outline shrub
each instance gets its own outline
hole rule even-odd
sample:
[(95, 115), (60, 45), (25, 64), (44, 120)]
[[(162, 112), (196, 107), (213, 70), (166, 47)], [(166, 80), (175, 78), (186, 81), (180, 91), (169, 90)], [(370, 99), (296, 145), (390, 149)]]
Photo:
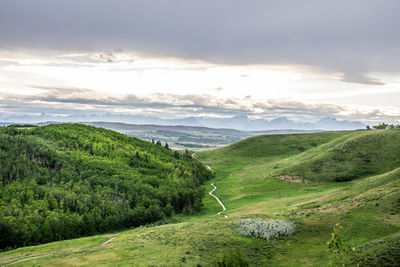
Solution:
[(243, 257), (237, 249), (233, 250), (233, 251), (220, 255), (214, 260), (214, 264), (219, 267), (242, 267), (249, 266), (249, 264), (247, 260)]
[(346, 261), (346, 260), (349, 256), (350, 252), (355, 252), (355, 248), (354, 247), (346, 246), (343, 242), (343, 237), (342, 230), (343, 228), (338, 222), (333, 229), (333, 231), (331, 234), (331, 238), (327, 243), (329, 252), (330, 252), (332, 256), (332, 260), (328, 263), (328, 266), (347, 266)]
[(276, 220), (264, 220), (259, 218), (253, 219), (248, 218), (246, 219), (242, 219), (238, 221), (234, 222), (234, 225), (238, 226), (238, 231), (240, 235), (248, 237), (259, 237), (267, 241), (278, 238), (283, 237), (290, 237), (295, 233), (296, 229), (296, 225), (292, 222), (288, 221)]

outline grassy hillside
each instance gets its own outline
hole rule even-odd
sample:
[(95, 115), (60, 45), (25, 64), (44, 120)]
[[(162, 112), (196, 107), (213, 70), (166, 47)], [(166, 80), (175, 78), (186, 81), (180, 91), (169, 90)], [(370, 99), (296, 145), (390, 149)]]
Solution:
[[(219, 255), (238, 249), (251, 266), (326, 266), (332, 257), (328, 252), (326, 242), (330, 239), (332, 229), (337, 222), (343, 225), (343, 245), (356, 247), (356, 252), (345, 257), (345, 261), (353, 265), (368, 266), (393, 266), (400, 261), (400, 249), (398, 239), (400, 232), (400, 165), (396, 156), (398, 132), (387, 130), (304, 134), (254, 137), (221, 149), (196, 153), (196, 157), (216, 170), (216, 177), (212, 180), (218, 187), (214, 194), (218, 196), (228, 209), (220, 215), (216, 214), (222, 209), (213, 197), (206, 195), (203, 200), (204, 206), (196, 215), (175, 217), (179, 222), (172, 224), (138, 229), (18, 249), (0, 254), (0, 264), (14, 263), (18, 266), (52, 266), (57, 265), (110, 266), (146, 266), (150, 265), (183, 266), (213, 266)], [(249, 217), (273, 218), (295, 222), (298, 230), (293, 237), (266, 242), (262, 239), (239, 236), (230, 222)], [(315, 161), (323, 159), (327, 162), (320, 174), (334, 170), (339, 164), (334, 156), (337, 150), (345, 148), (346, 160), (342, 161), (354, 170), (369, 168), (368, 164), (359, 164), (361, 155), (371, 154), (372, 171), (349, 181), (338, 182), (333, 179), (319, 178), (312, 168)], [(213, 187), (206, 183), (205, 190), (210, 191)]]
[(273, 159), (285, 158), (289, 156), (298, 154), (347, 134), (350, 132), (326, 132), (307, 134), (288, 134), (262, 135), (251, 137), (228, 146), (215, 150), (203, 151), (197, 154), (197, 158), (212, 165), (216, 168), (227, 170), (228, 169), (239, 169), (242, 167), (253, 163), (270, 161)]
[(182, 155), (158, 145), (132, 138), (112, 131), (79, 124), (59, 124), (40, 127), (22, 127), (12, 126), (0, 128), (0, 248), (28, 245), (75, 237), (140, 225), (166, 219), (177, 213), (193, 213), (200, 209), (204, 192), (200, 186), (203, 182), (211, 177), (211, 173), (200, 163), (192, 159), (190, 154)]
[(399, 166), (400, 166), (400, 131), (396, 130), (389, 130), (385, 131), (371, 131), (363, 132), (345, 139), (345, 142), (330, 147), (323, 152), (305, 161), (301, 161), (285, 170), (284, 173), (302, 177), (303, 178), (309, 180), (319, 181), (323, 180), (328, 181), (346, 181), (368, 176), (387, 172)]

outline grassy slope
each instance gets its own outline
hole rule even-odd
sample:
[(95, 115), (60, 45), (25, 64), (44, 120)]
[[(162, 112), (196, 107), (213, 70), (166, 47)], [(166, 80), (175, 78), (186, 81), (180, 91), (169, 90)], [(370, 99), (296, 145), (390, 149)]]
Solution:
[[(287, 135), (270, 135), (254, 137), (245, 140), (224, 148), (212, 151), (207, 151), (196, 154), (197, 158), (217, 169), (217, 193), (227, 206), (231, 214), (240, 215), (256, 213), (275, 212), (287, 209), (288, 205), (294, 205), (298, 201), (306, 201), (307, 199), (320, 197), (334, 191), (343, 186), (338, 184), (287, 184), (271, 176), (285, 167), (319, 154), (326, 149), (358, 133), (340, 132), (329, 132), (327, 133), (301, 134)], [(207, 205), (207, 209), (219, 209), (218, 204)]]
[(306, 161), (301, 161), (293, 166), (289, 167), (284, 172), (300, 176), (306, 179), (318, 181), (324, 180), (329, 181), (342, 181), (351, 180), (377, 174), (384, 173), (400, 166), (400, 131), (396, 130), (390, 131), (368, 131), (360, 133), (348, 139), (344, 143), (333, 146), (321, 153)]
[[(366, 137), (376, 139), (379, 145), (390, 150), (390, 142), (397, 139), (397, 133), (390, 131), (375, 131), (373, 132), (356, 132), (322, 133), (299, 135), (288, 135), (255, 137), (221, 149), (196, 154), (197, 157), (218, 170), (216, 184), (219, 188), (215, 192), (227, 206), (229, 218), (225, 219), (214, 214), (221, 209), (212, 197), (206, 196), (205, 207), (201, 213), (194, 217), (183, 217), (181, 223), (135, 230), (112, 234), (53, 243), (40, 246), (24, 248), (0, 254), (0, 263), (13, 262), (29, 257), (39, 256), (43, 257), (21, 262), (15, 266), (38, 264), (42, 266), (79, 264), (86, 265), (108, 265), (111, 261), (114, 266), (163, 264), (172, 266), (201, 264), (207, 266), (218, 253), (238, 247), (253, 265), (291, 266), (322, 266), (329, 262), (325, 243), (329, 239), (332, 226), (339, 221), (344, 227), (345, 242), (359, 248), (356, 260), (363, 266), (368, 266), (367, 258), (374, 259), (374, 264), (390, 263), (398, 259), (398, 245), (395, 241), (400, 233), (400, 170), (395, 158), (386, 157), (383, 165), (365, 178), (343, 183), (326, 182), (327, 178), (317, 182), (290, 184), (271, 177), (275, 174), (285, 173), (289, 168), (290, 172), (304, 170), (298, 167), (322, 158), (329, 160), (336, 149), (344, 147), (350, 143), (354, 144)], [(258, 239), (244, 238), (237, 236), (228, 225), (228, 221), (234, 220), (243, 216), (279, 217), (292, 219), (298, 223), (298, 232), (291, 240), (280, 240), (268, 243)], [(105, 246), (100, 245), (113, 236), (118, 237)], [(368, 143), (362, 144), (362, 148), (377, 149)], [(358, 161), (356, 157), (348, 157), (347, 161)], [(357, 163), (348, 166), (357, 168)], [(351, 147), (353, 151), (361, 148)]]
[(231, 172), (237, 170), (254, 163), (264, 163), (273, 159), (285, 158), (291, 155), (295, 155), (312, 148), (328, 142), (333, 139), (343, 136), (350, 132), (328, 132), (309, 134), (288, 134), (266, 135), (252, 137), (219, 149), (205, 151), (198, 153), (197, 158), (211, 165), (215, 168)]

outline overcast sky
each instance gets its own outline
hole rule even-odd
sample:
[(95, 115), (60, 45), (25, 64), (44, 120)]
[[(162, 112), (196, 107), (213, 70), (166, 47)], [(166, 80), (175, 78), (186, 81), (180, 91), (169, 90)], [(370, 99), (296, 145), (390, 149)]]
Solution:
[(0, 121), (13, 120), (46, 114), (61, 117), (103, 113), (181, 118), (189, 116), (226, 117), (243, 114), (256, 118), (270, 118), (284, 116), (296, 120), (316, 120), (323, 117), (365, 121), (400, 121), (400, 0), (279, 1), (177, 0), (118, 1), (92, 0), (79, 1), (29, 0), (0, 0)]

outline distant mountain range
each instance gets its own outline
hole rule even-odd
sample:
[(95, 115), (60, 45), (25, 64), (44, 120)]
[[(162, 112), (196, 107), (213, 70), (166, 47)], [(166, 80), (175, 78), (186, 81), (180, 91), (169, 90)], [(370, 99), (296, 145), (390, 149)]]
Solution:
[(230, 128), (245, 131), (255, 131), (278, 130), (288, 129), (297, 130), (352, 130), (365, 128), (364, 124), (360, 122), (348, 121), (340, 121), (334, 118), (325, 118), (315, 122), (295, 122), (290, 120), (285, 117), (277, 118), (272, 120), (258, 119), (250, 119), (246, 116), (234, 116), (236, 117), (222, 119), (218, 118), (189, 117), (184, 119), (176, 120), (171, 120), (169, 124), (175, 124), (193, 126), (205, 126), (215, 128)]
[[(349, 130), (364, 129), (366, 125), (360, 122), (344, 120), (338, 120), (334, 118), (324, 118), (314, 122), (297, 122), (290, 120), (286, 117), (282, 117), (270, 120), (262, 119), (249, 119), (246, 115), (236, 116), (229, 118), (216, 118), (194, 117), (190, 117), (179, 119), (165, 119), (154, 117), (140, 115), (132, 116), (104, 114), (102, 115), (88, 117), (86, 121), (81, 118), (74, 118), (70, 117), (62, 118), (58, 118), (57, 121), (62, 122), (106, 121), (111, 122), (120, 122), (132, 124), (171, 125), (202, 127), (216, 128), (233, 129), (244, 131), (257, 131), (280, 130), (304, 130), (308, 131), (321, 130), (325, 131), (336, 130)], [(1, 123), (0, 121), (0, 125), (12, 124), (7, 122)]]

